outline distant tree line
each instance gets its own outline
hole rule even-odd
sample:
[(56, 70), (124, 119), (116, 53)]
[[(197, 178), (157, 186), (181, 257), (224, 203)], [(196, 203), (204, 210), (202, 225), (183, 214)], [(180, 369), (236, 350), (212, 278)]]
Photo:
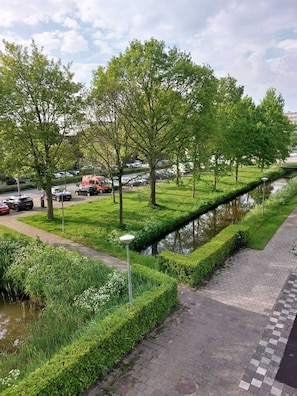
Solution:
[(263, 170), (265, 166), (284, 160), (288, 155), (293, 126), (284, 113), (284, 99), (274, 88), (268, 89), (265, 96), (259, 105), (255, 105), (251, 97), (244, 95), (244, 87), (237, 84), (236, 79), (230, 76), (217, 78), (209, 65), (196, 65), (188, 54), (173, 48), (167, 48), (164, 42), (152, 39), (143, 43), (137, 40), (132, 41), (126, 51), (112, 58), (104, 69), (101, 65), (93, 73), (93, 78), (89, 89), (84, 88), (82, 84), (75, 83), (69, 65), (65, 66), (59, 61), (49, 60), (33, 41), (30, 50), (4, 41), (5, 48), (0, 54), (0, 129), (0, 172), (17, 176), (29, 170), (34, 173), (40, 186), (46, 191), (48, 198), (48, 219), (54, 218), (51, 191), (54, 170), (59, 169), (66, 170), (75, 162), (80, 151), (89, 162), (104, 169), (109, 176), (117, 175), (119, 179), (119, 222), (123, 225), (123, 199), (122, 178), (126, 163), (129, 159), (138, 157), (148, 163), (150, 179), (150, 195), (149, 204), (153, 207), (157, 206), (156, 191), (156, 171), (158, 162), (165, 158), (177, 166), (176, 182), (180, 183), (179, 164), (190, 166), (193, 180), (192, 192), (195, 196), (195, 182), (203, 170), (212, 170), (214, 190), (220, 173), (227, 166), (234, 166), (236, 180), (238, 176), (238, 167), (253, 160)]

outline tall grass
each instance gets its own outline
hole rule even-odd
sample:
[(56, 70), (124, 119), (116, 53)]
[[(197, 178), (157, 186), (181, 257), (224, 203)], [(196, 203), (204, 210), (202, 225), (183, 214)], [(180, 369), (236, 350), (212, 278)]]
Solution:
[[(29, 295), (32, 301), (40, 307), (40, 313), (36, 322), (28, 326), (26, 339), (17, 352), (13, 354), (2, 352), (0, 360), (0, 392), (15, 381), (21, 379), (48, 360), (64, 346), (81, 336), (92, 323), (101, 321), (104, 317), (112, 312), (119, 306), (129, 301), (128, 291), (127, 274), (105, 266), (101, 262), (89, 259), (75, 252), (59, 247), (49, 246), (38, 240), (18, 244), (14, 238), (3, 236), (0, 239), (0, 244), (7, 253), (5, 257), (1, 256), (0, 261), (3, 272), (2, 282), (9, 288), (14, 288), (15, 293)], [(134, 274), (132, 278), (133, 286), (133, 293), (135, 297), (155, 286), (143, 279), (138, 279)], [(4, 249), (12, 240), (15, 249)], [(85, 292), (91, 288), (89, 299)], [(10, 375), (14, 375), (18, 374), (16, 379)]]

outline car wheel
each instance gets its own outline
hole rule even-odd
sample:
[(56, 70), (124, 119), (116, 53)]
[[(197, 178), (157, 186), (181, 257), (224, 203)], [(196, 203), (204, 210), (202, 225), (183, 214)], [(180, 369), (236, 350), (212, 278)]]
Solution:
[(20, 209), (18, 205), (15, 205), (14, 208), (16, 212), (17, 210), (17, 213)]

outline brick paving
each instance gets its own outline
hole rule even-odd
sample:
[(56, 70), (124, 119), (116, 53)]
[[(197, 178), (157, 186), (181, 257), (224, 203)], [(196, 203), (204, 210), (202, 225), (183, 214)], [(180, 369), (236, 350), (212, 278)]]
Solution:
[[(277, 395), (297, 396), (297, 390), (274, 380), (297, 310), (297, 207), (286, 220), (262, 252), (245, 248), (226, 261), (225, 266), (215, 274), (205, 286), (192, 290), (184, 286), (179, 286), (180, 308), (166, 319), (164, 323), (153, 330), (129, 353), (121, 361), (118, 366), (84, 392), (82, 396), (110, 395), (115, 396), (201, 396)], [(46, 242), (77, 249), (89, 255), (100, 258), (100, 253), (79, 246), (61, 238), (33, 229), (5, 215), (0, 222), (29, 235), (38, 236)], [(103, 256), (111, 266), (119, 264), (123, 269), (125, 263)]]

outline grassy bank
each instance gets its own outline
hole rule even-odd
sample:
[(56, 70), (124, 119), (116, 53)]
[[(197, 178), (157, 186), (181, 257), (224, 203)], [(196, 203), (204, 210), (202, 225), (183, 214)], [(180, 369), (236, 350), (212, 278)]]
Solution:
[(297, 206), (297, 178), (295, 177), (280, 191), (273, 195), (265, 202), (264, 209), (264, 213), (262, 216), (262, 208), (260, 205), (256, 207), (243, 218), (240, 222), (240, 224), (245, 225), (249, 227), (249, 235), (248, 247), (255, 249), (263, 249), (288, 216)]
[(239, 169), (239, 178), (237, 182), (231, 172), (220, 177), (218, 182), (217, 191), (213, 191), (211, 174), (207, 173), (203, 175), (196, 185), (196, 197), (192, 197), (191, 177), (184, 178), (181, 185), (177, 186), (173, 181), (157, 185), (157, 198), (158, 208), (149, 208), (149, 191), (148, 187), (124, 194), (124, 227), (119, 227), (119, 202), (113, 203), (110, 197), (67, 207), (64, 211), (65, 233), (62, 232), (62, 213), (60, 209), (55, 210), (55, 216), (54, 220), (48, 220), (45, 213), (19, 219), (22, 221), (36, 227), (72, 240), (76, 242), (117, 257), (125, 259), (125, 251), (119, 241), (119, 237), (126, 232), (135, 235), (135, 244), (139, 246), (144, 243), (157, 237), (163, 233), (174, 229), (189, 219), (230, 198), (236, 193), (246, 191), (261, 183), (261, 177), (266, 176), (273, 180), (283, 176), (283, 171), (278, 168), (267, 169), (263, 175), (255, 165)]

